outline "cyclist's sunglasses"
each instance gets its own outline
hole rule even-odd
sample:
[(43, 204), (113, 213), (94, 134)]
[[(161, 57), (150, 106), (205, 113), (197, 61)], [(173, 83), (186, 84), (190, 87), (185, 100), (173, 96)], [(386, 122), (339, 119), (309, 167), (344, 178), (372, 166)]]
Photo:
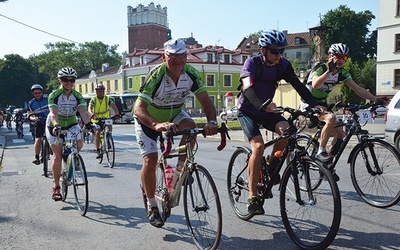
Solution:
[(347, 60), (348, 56), (344, 55), (335, 54), (334, 56), (338, 59), (345, 60)]
[(279, 54), (283, 54), (285, 50), (285, 48), (281, 48), (283, 49), (267, 49), (269, 50), (271, 54), (278, 55)]
[(75, 79), (74, 78), (70, 79), (66, 78), (61, 78), (62, 81), (66, 83), (70, 82), (71, 83), (75, 83)]

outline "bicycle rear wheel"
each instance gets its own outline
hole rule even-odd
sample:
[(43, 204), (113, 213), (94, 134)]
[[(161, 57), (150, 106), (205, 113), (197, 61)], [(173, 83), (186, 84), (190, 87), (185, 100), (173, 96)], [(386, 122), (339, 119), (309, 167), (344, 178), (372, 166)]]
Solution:
[[(105, 151), (105, 141), (103, 136), (101, 134), (100, 149), (100, 155), (98, 159), (97, 156), (97, 152), (95, 152), (96, 154), (96, 158), (99, 164), (101, 164), (102, 163)], [(93, 135), (94, 137), (94, 134)]]
[[(337, 184), (334, 180), (331, 172), (313, 161), (306, 159), (302, 159), (303, 168), (318, 168), (326, 180), (316, 189), (312, 189), (309, 176), (305, 176), (305, 178), (299, 178), (299, 174), (298, 167), (294, 168), (290, 164), (285, 171), (281, 182), (280, 197), (280, 204), (282, 220), (288, 234), (295, 244), (304, 249), (324, 249), (328, 247), (335, 238), (339, 228), (341, 219), (341, 202), (340, 195)], [(306, 191), (298, 186), (309, 187)], [(295, 196), (297, 191), (299, 192), (299, 197)], [(295, 182), (299, 182), (297, 188)]]
[(248, 171), (247, 167), (249, 156), (251, 153), (250, 149), (243, 147), (238, 147), (232, 155), (228, 166), (227, 181), (228, 194), (230, 203), (236, 215), (241, 219), (246, 221), (250, 219), (254, 216), (252, 213), (249, 213), (247, 208), (249, 195), (249, 190)]
[(74, 190), (75, 198), (77, 207), (83, 217), (85, 215), (88, 209), (89, 197), (88, 183), (86, 170), (84, 162), (82, 158), (79, 154), (77, 154), (73, 156), (74, 164), (69, 167), (71, 167), (75, 166), (75, 171), (73, 172), (74, 174), (72, 179), (72, 183)]
[[(350, 163), (351, 180), (356, 191), (363, 200), (369, 204), (376, 207), (383, 208), (389, 207), (397, 204), (400, 200), (400, 155), (392, 145), (384, 141), (377, 139), (369, 139), (366, 143), (360, 144), (354, 149)], [(372, 172), (368, 172), (366, 160), (371, 168)], [(363, 153), (365, 153), (365, 160), (363, 154)]]
[(216, 186), (209, 172), (202, 165), (196, 165), (193, 171), (189, 173), (186, 178), (183, 193), (184, 200), (183, 200), (185, 216), (187, 225), (192, 238), (199, 249), (217, 249), (220, 241), (222, 229), (222, 214), (220, 200)]
[[(156, 169), (156, 185), (155, 196), (157, 203), (158, 208), (160, 212), (161, 217), (164, 222), (165, 223), (171, 212), (171, 209), (169, 205), (169, 193), (168, 193), (165, 181), (165, 174), (164, 165), (159, 163)], [(147, 198), (145, 204), (146, 214), (148, 213)], [(143, 193), (145, 196), (144, 192)]]
[(108, 166), (111, 168), (113, 168), (115, 163), (115, 150), (113, 138), (111, 134), (107, 134), (106, 136), (106, 140), (107, 142), (105, 145), (105, 151), (108, 163)]

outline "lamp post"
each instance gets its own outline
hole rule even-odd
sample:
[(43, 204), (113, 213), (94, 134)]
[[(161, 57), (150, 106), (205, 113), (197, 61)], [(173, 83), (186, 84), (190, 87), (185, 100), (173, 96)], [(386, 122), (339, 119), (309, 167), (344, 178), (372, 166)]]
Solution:
[(218, 65), (217, 83), (217, 91), (218, 89), (217, 98), (217, 112), (219, 115), (220, 111), (221, 94), (220, 89), (220, 55), (217, 51), (216, 53), (216, 57)]

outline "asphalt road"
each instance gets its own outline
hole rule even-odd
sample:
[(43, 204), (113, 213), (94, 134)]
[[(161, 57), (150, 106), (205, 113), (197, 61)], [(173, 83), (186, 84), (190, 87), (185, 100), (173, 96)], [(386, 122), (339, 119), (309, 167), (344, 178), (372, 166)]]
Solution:
[[(186, 228), (182, 204), (172, 210), (172, 215), (162, 229), (153, 228), (147, 221), (139, 187), (140, 181), (141, 158), (135, 140), (133, 125), (114, 125), (114, 138), (117, 149), (117, 165), (112, 170), (104, 164), (98, 164), (92, 151), (92, 145), (85, 145), (82, 154), (88, 171), (90, 195), (89, 209), (86, 217), (80, 216), (74, 205), (71, 193), (65, 202), (54, 202), (51, 198), (52, 179), (41, 176), (41, 166), (33, 165), (33, 142), (27, 134), (24, 141), (16, 140), (15, 132), (0, 131), (0, 135), (6, 136), (6, 144), (0, 179), (0, 249), (67, 249), (74, 248), (97, 249), (196, 249)], [(258, 216), (247, 222), (237, 218), (230, 206), (226, 189), (226, 173), (228, 161), (236, 145), (244, 145), (239, 132), (235, 132), (235, 140), (229, 142), (226, 148), (219, 153), (215, 149), (218, 144), (217, 140), (199, 138), (199, 151), (196, 155), (197, 161), (208, 168), (214, 178), (218, 188), (223, 210), (223, 232), (220, 249), (298, 249), (287, 235), (282, 223), (279, 210), (279, 191), (273, 188), (274, 198), (266, 201), (265, 205), (266, 215)], [(400, 249), (400, 204), (386, 209), (380, 209), (369, 206), (358, 197), (351, 183), (348, 164), (346, 162), (350, 149), (340, 159), (337, 171), (342, 180), (338, 182), (342, 200), (342, 221), (337, 237), (329, 249)]]

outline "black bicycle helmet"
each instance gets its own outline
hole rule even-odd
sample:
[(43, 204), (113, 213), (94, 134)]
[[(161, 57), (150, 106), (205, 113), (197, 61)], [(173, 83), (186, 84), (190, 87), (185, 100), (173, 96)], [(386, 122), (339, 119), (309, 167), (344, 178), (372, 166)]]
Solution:
[(65, 67), (61, 69), (60, 69), (58, 73), (58, 78), (67, 77), (72, 77), (77, 78), (77, 73), (73, 68)]

